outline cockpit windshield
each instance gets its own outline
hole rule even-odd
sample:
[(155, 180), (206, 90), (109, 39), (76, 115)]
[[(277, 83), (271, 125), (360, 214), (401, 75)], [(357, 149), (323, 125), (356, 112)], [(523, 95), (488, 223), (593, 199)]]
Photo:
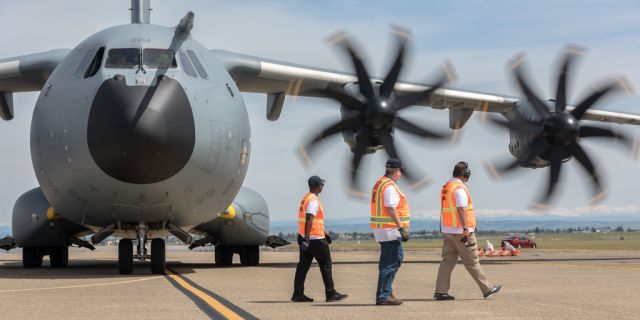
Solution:
[(156, 69), (162, 69), (175, 68), (177, 65), (174, 52), (169, 49), (144, 49), (143, 59), (143, 63), (145, 68)]
[(108, 54), (107, 60), (105, 66), (107, 68), (134, 68), (139, 66), (140, 62), (140, 54), (138, 48), (123, 48), (119, 49), (109, 49)]
[[(118, 48), (108, 50), (108, 55), (105, 67), (110, 68), (138, 68), (140, 65), (141, 54), (139, 48)], [(170, 49), (157, 49), (145, 48), (142, 55), (143, 69), (163, 69), (176, 68), (177, 66), (174, 52)]]

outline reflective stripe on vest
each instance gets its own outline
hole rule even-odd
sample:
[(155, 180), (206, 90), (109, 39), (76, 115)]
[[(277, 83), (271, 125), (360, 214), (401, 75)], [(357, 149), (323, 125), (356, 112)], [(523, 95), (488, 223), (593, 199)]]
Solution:
[(442, 226), (456, 228), (460, 228), (461, 224), (458, 220), (457, 206), (454, 193), (458, 189), (462, 188), (468, 196), (468, 205), (464, 210), (466, 215), (468, 227), (476, 228), (475, 212), (472, 199), (465, 185), (460, 181), (450, 181), (445, 184), (441, 192), (441, 222)]
[(309, 236), (312, 237), (322, 237), (325, 235), (324, 220), (324, 212), (322, 204), (320, 200), (316, 194), (309, 192), (304, 196), (302, 200), (299, 208), (298, 219), (299, 228), (298, 232), (300, 235), (305, 236), (306, 213), (306, 209), (308, 205), (311, 200), (316, 200), (318, 204), (318, 211), (314, 218), (312, 222), (311, 228)]
[(384, 206), (384, 190), (388, 187), (394, 187), (400, 198), (398, 205), (395, 209), (399, 216), (400, 221), (402, 222), (403, 226), (408, 227), (410, 224), (410, 217), (408, 205), (406, 201), (406, 197), (397, 186), (394, 181), (384, 175), (375, 184), (372, 192), (370, 224), (371, 228), (397, 228), (397, 225), (395, 224), (390, 216), (388, 208)]

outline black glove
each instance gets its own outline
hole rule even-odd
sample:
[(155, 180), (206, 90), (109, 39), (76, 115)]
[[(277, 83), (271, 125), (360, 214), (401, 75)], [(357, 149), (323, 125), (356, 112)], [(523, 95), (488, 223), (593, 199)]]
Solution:
[(300, 243), (299, 247), (301, 252), (305, 252), (309, 250), (310, 244), (310, 240), (307, 238), (303, 238), (301, 242)]
[(325, 232), (325, 240), (326, 240), (328, 244), (332, 244), (332, 239), (329, 234), (326, 234)]
[(462, 236), (460, 241), (464, 243), (467, 242), (468, 238), (469, 238), (469, 234), (467, 229), (463, 229), (463, 231)]
[(405, 228), (401, 227), (402, 228), (398, 228), (398, 230), (400, 233), (402, 242), (406, 242), (409, 241), (409, 235)]

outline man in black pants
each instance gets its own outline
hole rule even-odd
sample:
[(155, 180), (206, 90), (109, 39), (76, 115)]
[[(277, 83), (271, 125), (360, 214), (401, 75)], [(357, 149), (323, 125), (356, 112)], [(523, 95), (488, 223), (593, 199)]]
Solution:
[(322, 191), (325, 181), (317, 176), (313, 176), (308, 179), (309, 191), (302, 200), (299, 208), (298, 217), (299, 230), (297, 238), (300, 250), (300, 257), (297, 265), (294, 283), (294, 292), (290, 301), (297, 302), (313, 302), (313, 299), (304, 294), (304, 284), (306, 277), (308, 271), (314, 258), (318, 262), (325, 288), (326, 298), (326, 302), (340, 301), (345, 299), (348, 295), (338, 293), (334, 288), (332, 273), (332, 261), (329, 246), (331, 239), (325, 232), (324, 227), (324, 213), (322, 205), (319, 199), (318, 194)]

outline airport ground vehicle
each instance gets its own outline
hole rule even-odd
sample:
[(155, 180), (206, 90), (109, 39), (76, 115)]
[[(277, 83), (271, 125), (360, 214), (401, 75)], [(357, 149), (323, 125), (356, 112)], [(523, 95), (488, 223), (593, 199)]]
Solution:
[(515, 247), (518, 248), (526, 247), (531, 248), (536, 248), (537, 244), (532, 240), (526, 237), (522, 236), (512, 236), (500, 242), (504, 248), (504, 242), (508, 242)]

